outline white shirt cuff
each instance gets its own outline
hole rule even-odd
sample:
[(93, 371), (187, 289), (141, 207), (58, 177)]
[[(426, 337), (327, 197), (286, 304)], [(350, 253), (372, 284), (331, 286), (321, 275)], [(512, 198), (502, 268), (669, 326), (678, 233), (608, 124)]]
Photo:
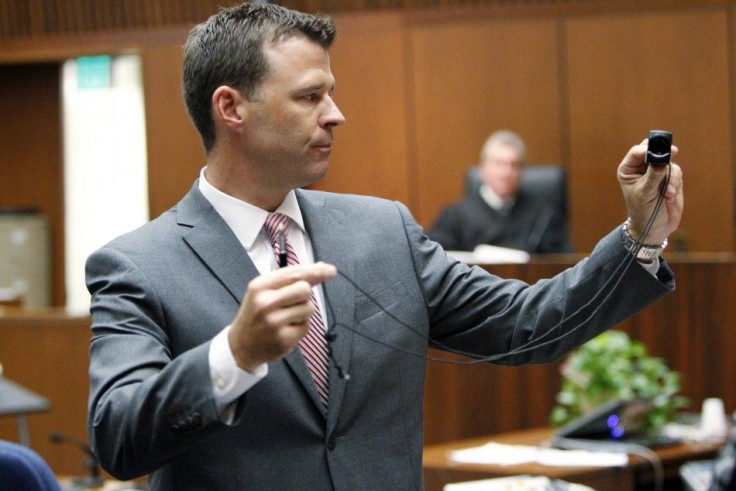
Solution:
[(209, 356), (209, 363), (214, 396), (217, 410), (223, 422), (231, 423), (234, 416), (234, 401), (267, 375), (268, 371), (267, 363), (260, 365), (252, 374), (240, 368), (236, 363), (229, 344), (228, 335), (231, 326), (227, 326), (217, 335), (213, 339), (210, 345)]
[(641, 265), (644, 269), (652, 275), (656, 277), (658, 271), (660, 267), (660, 259), (658, 256), (655, 260), (650, 263), (646, 263), (639, 261), (636, 262)]

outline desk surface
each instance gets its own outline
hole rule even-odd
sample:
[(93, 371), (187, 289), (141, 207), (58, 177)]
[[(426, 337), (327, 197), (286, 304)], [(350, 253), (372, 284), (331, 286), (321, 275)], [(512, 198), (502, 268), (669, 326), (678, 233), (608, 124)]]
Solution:
[(16, 307), (0, 306), (0, 327), (25, 327), (33, 329), (37, 329), (45, 327), (74, 327), (81, 326), (88, 328), (90, 324), (90, 318), (88, 313), (77, 313), (71, 312), (63, 308), (53, 307)]
[[(575, 483), (584, 484), (601, 491), (606, 490), (622, 491), (636, 488), (653, 481), (654, 475), (651, 465), (645, 458), (637, 455), (629, 455), (629, 464), (626, 468), (604, 467), (552, 467), (534, 463), (504, 466), (499, 465), (459, 463), (448, 459), (448, 452), (482, 445), (491, 441), (506, 444), (547, 446), (554, 429), (546, 427), (431, 445), (425, 447), (423, 461), (426, 491), (440, 491), (446, 483), (518, 475), (540, 475)], [(677, 478), (679, 468), (684, 462), (713, 458), (724, 442), (713, 443), (686, 443), (658, 448), (654, 450), (661, 462), (664, 469), (665, 479)]]
[(45, 411), (51, 408), (48, 400), (41, 396), (3, 377), (0, 377), (0, 415), (18, 414), (22, 414)]

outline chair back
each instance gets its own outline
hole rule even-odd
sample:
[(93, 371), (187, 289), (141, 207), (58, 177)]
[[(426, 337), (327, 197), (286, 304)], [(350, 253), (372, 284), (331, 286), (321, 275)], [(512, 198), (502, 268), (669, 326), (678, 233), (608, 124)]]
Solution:
[[(568, 220), (566, 177), (565, 169), (561, 166), (554, 164), (537, 164), (535, 165), (527, 165), (524, 169), (519, 186), (519, 193), (529, 194), (550, 204), (566, 224)], [(466, 175), (465, 190), (468, 195), (477, 193), (481, 185), (481, 181), (478, 166), (474, 165), (468, 169)]]
[(48, 464), (34, 451), (22, 445), (0, 439), (0, 491), (12, 490), (25, 491), (62, 491), (58, 481)]

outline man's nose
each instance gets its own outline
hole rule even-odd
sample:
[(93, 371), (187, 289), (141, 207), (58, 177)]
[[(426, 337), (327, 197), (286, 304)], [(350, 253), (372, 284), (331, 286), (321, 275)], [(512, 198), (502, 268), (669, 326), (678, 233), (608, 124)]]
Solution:
[(332, 98), (328, 96), (328, 107), (323, 117), (321, 122), (322, 126), (327, 126), (332, 127), (341, 125), (345, 123), (345, 117), (341, 112)]

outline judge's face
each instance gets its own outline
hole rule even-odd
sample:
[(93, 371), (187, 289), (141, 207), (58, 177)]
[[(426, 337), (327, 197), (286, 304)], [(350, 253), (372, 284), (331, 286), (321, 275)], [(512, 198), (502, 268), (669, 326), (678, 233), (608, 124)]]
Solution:
[(519, 155), (513, 147), (503, 144), (496, 144), (490, 148), (488, 152), (480, 166), (480, 173), (482, 181), (505, 201), (510, 200), (516, 195), (521, 177), (523, 164)]
[(248, 116), (243, 149), (251, 160), (265, 167), (272, 183), (290, 189), (307, 186), (322, 178), (326, 173), (333, 143), (333, 128), (344, 123), (345, 119), (332, 98), (335, 80), (331, 72), (328, 53), (318, 44), (303, 37), (293, 37), (273, 43), (268, 43), (263, 47), (270, 70), (252, 100), (246, 102)]

